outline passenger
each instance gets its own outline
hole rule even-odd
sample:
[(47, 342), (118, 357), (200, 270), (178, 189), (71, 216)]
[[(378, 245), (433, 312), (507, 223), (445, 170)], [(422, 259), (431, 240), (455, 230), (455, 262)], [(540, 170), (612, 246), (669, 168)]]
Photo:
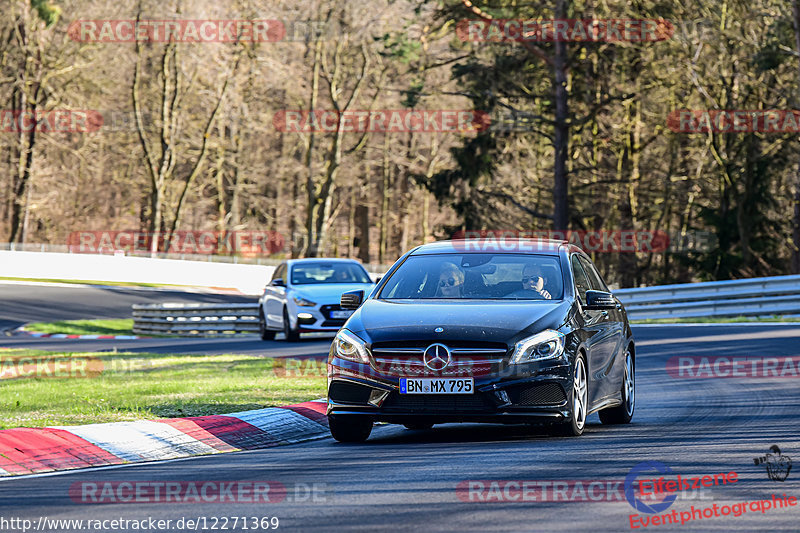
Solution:
[(440, 274), (436, 294), (438, 297), (449, 298), (459, 298), (463, 297), (463, 293), (464, 275), (463, 271), (454, 264), (449, 262), (443, 264), (440, 270)]
[(544, 289), (545, 279), (541, 270), (537, 265), (528, 264), (523, 269), (523, 275), (521, 280), (522, 288), (508, 295), (508, 297), (515, 298), (528, 298), (537, 295), (545, 299), (552, 299), (551, 293)]

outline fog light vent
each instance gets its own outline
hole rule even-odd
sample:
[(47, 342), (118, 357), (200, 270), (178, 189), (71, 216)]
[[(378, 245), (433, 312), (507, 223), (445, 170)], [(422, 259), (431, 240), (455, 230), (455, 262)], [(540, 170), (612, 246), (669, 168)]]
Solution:
[(366, 405), (370, 399), (370, 395), (373, 389), (369, 387), (353, 383), (342, 381), (335, 381), (329, 386), (328, 395), (331, 401), (338, 403), (361, 404)]

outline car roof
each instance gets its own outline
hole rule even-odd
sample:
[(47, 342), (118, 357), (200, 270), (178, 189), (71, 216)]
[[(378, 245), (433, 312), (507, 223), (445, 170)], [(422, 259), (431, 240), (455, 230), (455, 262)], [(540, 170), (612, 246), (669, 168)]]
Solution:
[(286, 263), (292, 265), (307, 263), (355, 263), (361, 265), (359, 261), (355, 259), (345, 258), (333, 258), (322, 257), (318, 258), (304, 258), (287, 260)]
[(409, 255), (421, 255), (445, 253), (531, 253), (549, 255), (559, 255), (559, 251), (564, 247), (570, 247), (569, 242), (563, 240), (543, 239), (518, 239), (498, 238), (489, 236), (471, 239), (463, 239), (439, 241), (422, 245), (411, 251)]

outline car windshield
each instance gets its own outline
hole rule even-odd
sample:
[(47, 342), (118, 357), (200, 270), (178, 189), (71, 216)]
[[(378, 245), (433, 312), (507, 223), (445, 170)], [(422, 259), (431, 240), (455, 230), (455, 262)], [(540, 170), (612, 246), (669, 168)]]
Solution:
[(408, 257), (387, 281), (378, 298), (384, 299), (500, 299), (523, 300), (559, 300), (563, 298), (563, 280), (557, 257), (526, 254), (435, 254)]
[(295, 285), (312, 284), (347, 283), (372, 283), (368, 275), (361, 265), (354, 263), (313, 262), (294, 265), (291, 272), (291, 283)]

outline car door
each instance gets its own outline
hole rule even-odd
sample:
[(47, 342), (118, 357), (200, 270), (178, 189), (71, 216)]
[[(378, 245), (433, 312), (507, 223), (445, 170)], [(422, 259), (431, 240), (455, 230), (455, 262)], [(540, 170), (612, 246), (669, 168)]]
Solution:
[(608, 310), (592, 310), (586, 309), (586, 291), (593, 289), (591, 283), (578, 254), (572, 254), (570, 262), (577, 296), (581, 305), (582, 317), (584, 325), (583, 329), (589, 335), (586, 342), (589, 376), (589, 389), (588, 393), (590, 406), (609, 395), (612, 387), (609, 383), (609, 374), (613, 371), (614, 352), (617, 341), (615, 337), (613, 321)]
[[(269, 328), (274, 329), (279, 329), (283, 327), (283, 309), (286, 299), (286, 284), (288, 283), (287, 268), (287, 263), (282, 263), (275, 271), (269, 285), (265, 288), (264, 305), (266, 322)], [(284, 286), (280, 286), (274, 285), (275, 280), (282, 280)]]
[[(607, 364), (609, 367), (604, 385), (609, 385), (604, 395), (612, 395), (620, 390), (624, 369), (625, 316), (621, 305), (618, 301), (616, 307), (606, 311), (606, 321), (608, 325), (610, 336), (613, 342), (609, 341), (610, 351)], [(580, 261), (586, 273), (592, 289), (606, 292), (610, 292), (596, 268), (588, 258), (579, 255)]]

